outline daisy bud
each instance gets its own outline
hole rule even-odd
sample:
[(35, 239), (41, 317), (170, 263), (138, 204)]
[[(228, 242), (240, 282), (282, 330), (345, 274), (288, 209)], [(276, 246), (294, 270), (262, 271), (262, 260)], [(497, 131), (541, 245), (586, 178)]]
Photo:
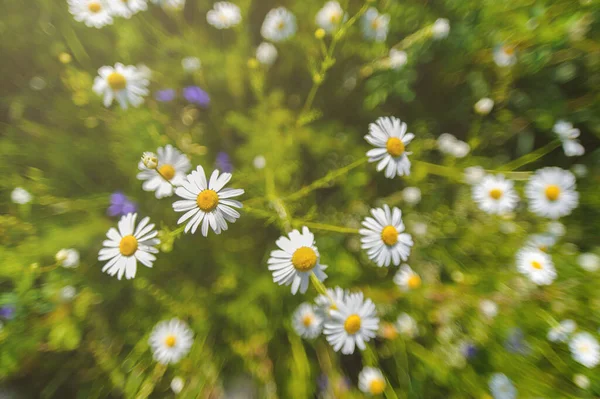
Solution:
[(481, 98), (474, 106), (475, 112), (481, 115), (486, 115), (490, 113), (494, 106), (494, 102), (492, 99), (488, 98)]
[(315, 37), (320, 40), (324, 38), (326, 34), (325, 30), (321, 28), (320, 28), (315, 31)]
[(183, 390), (185, 382), (184, 382), (183, 378), (179, 377), (174, 377), (170, 385), (172, 391), (176, 394), (178, 394)]
[(579, 387), (583, 389), (587, 389), (590, 385), (590, 381), (588, 377), (582, 374), (577, 374), (573, 376), (573, 382)]
[(151, 152), (144, 152), (141, 158), (142, 162), (146, 168), (151, 169), (156, 169), (158, 165), (158, 158), (156, 154)]
[(442, 39), (447, 37), (449, 33), (450, 29), (450, 24), (448, 20), (449, 19), (441, 18), (436, 20), (432, 27), (432, 34), (434, 39)]

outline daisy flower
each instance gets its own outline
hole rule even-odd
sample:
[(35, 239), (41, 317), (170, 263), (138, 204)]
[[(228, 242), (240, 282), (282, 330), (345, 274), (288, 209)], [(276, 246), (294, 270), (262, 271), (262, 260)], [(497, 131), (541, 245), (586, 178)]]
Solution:
[(481, 115), (488, 115), (492, 110), (495, 104), (493, 100), (489, 98), (482, 98), (476, 102), (474, 106), (474, 108), (475, 112)]
[(338, 304), (344, 301), (347, 294), (347, 291), (339, 287), (333, 288), (335, 289), (327, 288), (327, 295), (319, 295), (315, 300), (316, 305), (317, 307), (316, 312), (320, 315), (322, 319), (327, 319), (331, 316), (331, 312), (338, 309)]
[(515, 399), (517, 396), (517, 392), (512, 382), (505, 374), (501, 373), (494, 373), (491, 377), (489, 381), (489, 388), (492, 395), (495, 399)]
[(105, 0), (68, 0), (69, 12), (73, 15), (75, 20), (79, 22), (84, 22), (86, 26), (91, 27), (100, 28), (106, 25), (112, 24), (113, 20), (110, 7)]
[(485, 299), (480, 301), (479, 305), (479, 309), (484, 316), (488, 319), (492, 319), (495, 318), (498, 313), (498, 306), (494, 301), (487, 299)]
[(314, 242), (314, 236), (307, 227), (303, 227), (301, 234), (298, 230), (294, 230), (288, 234), (288, 237), (282, 236), (276, 241), (277, 246), (281, 249), (272, 251), (268, 263), (268, 269), (273, 272), (273, 278), (274, 282), (280, 285), (291, 285), (291, 290), (292, 294), (296, 294), (299, 289), (302, 294), (306, 292), (309, 284), (310, 274), (313, 272), (320, 282), (325, 280), (327, 276), (323, 271), (328, 266), (320, 264), (320, 258), (318, 250)]
[(597, 366), (600, 361), (600, 346), (596, 338), (589, 333), (585, 332), (574, 334), (569, 343), (569, 348), (574, 360), (588, 368), (593, 368)]
[(195, 233), (202, 221), (202, 234), (205, 238), (208, 234), (209, 226), (217, 235), (228, 228), (227, 222), (234, 223), (241, 216), (234, 208), (242, 208), (241, 202), (231, 199), (244, 193), (243, 189), (223, 188), (233, 176), (229, 173), (223, 173), (219, 174), (219, 170), (214, 170), (208, 182), (203, 167), (199, 165), (196, 170), (191, 172), (176, 190), (176, 195), (184, 199), (173, 203), (173, 209), (177, 212), (187, 212), (178, 220), (177, 225), (188, 221), (184, 231)]
[(397, 70), (401, 69), (407, 62), (408, 58), (406, 51), (398, 50), (393, 48), (389, 50), (388, 59), (388, 64), (390, 69)]
[(379, 117), (376, 122), (369, 125), (369, 134), (364, 136), (365, 140), (376, 148), (370, 150), (366, 153), (370, 163), (378, 162), (376, 169), (380, 171), (384, 169), (386, 178), (393, 178), (396, 176), (409, 175), (411, 164), (408, 157), (411, 153), (406, 151), (406, 146), (414, 139), (414, 134), (407, 133), (407, 125), (399, 119), (394, 117)]
[(159, 5), (164, 9), (178, 10), (182, 10), (185, 6), (185, 0), (151, 0), (152, 2), (153, 3)]
[(194, 72), (200, 69), (201, 67), (201, 62), (199, 58), (193, 56), (189, 56), (182, 59), (181, 64), (185, 72), (190, 73)]
[[(146, 191), (154, 191), (156, 198), (160, 199), (165, 197), (172, 196), (175, 190), (174, 186), (177, 187), (182, 185), (186, 178), (186, 175), (191, 168), (191, 164), (187, 156), (171, 145), (167, 145), (157, 149), (156, 162), (143, 162), (147, 160), (143, 157), (137, 166), (141, 171), (137, 176), (138, 179), (144, 181), (142, 188)], [(145, 165), (153, 166), (156, 164), (155, 168), (150, 168)]]
[(344, 300), (338, 304), (338, 310), (331, 310), (331, 318), (324, 323), (324, 332), (327, 340), (336, 352), (341, 350), (342, 354), (352, 354), (356, 346), (361, 350), (365, 349), (365, 343), (376, 336), (379, 326), (379, 320), (376, 315), (375, 304), (369, 299), (364, 299), (362, 291), (358, 293), (348, 294)]
[(318, 12), (315, 19), (316, 21), (316, 25), (323, 29), (326, 33), (331, 33), (337, 29), (346, 18), (344, 11), (340, 5), (337, 1), (328, 1)]
[(554, 219), (568, 215), (578, 206), (579, 195), (576, 190), (575, 176), (570, 172), (557, 167), (547, 167), (537, 171), (529, 180), (525, 188), (525, 192), (529, 200), (529, 210), (539, 216)]
[(566, 342), (569, 338), (570, 335), (574, 332), (577, 327), (576, 323), (572, 320), (568, 319), (569, 320), (564, 320), (559, 323), (559, 325), (554, 327), (550, 329), (547, 335), (548, 340), (552, 342)]
[(380, 14), (374, 7), (370, 7), (362, 17), (362, 31), (365, 39), (383, 43), (386, 40), (389, 28), (390, 15), (386, 14)]
[(498, 46), (494, 49), (493, 54), (493, 59), (497, 66), (502, 67), (506, 67), (513, 66), (517, 61), (515, 48), (511, 46), (504, 45)]
[(153, 254), (159, 251), (154, 247), (159, 244), (160, 240), (156, 238), (158, 234), (154, 227), (156, 225), (149, 223), (150, 219), (147, 217), (142, 219), (136, 227), (136, 222), (137, 214), (130, 213), (122, 217), (118, 223), (118, 230), (114, 228), (110, 228), (107, 233), (108, 240), (103, 241), (104, 248), (99, 251), (98, 261), (108, 261), (101, 270), (112, 276), (116, 275), (119, 280), (125, 275), (126, 279), (131, 279), (135, 277), (137, 268), (137, 261), (141, 262), (144, 266), (151, 268), (156, 258)]
[(279, 7), (269, 11), (266, 16), (261, 28), (261, 35), (266, 39), (275, 42), (281, 42), (293, 36), (296, 32), (296, 18), (291, 12), (284, 7)]
[(456, 138), (456, 137), (451, 134), (447, 133), (442, 133), (438, 138), (437, 142), (439, 150), (444, 153), (452, 156), (456, 158), (463, 158), (470, 153), (470, 148), (469, 144)]
[(583, 253), (578, 256), (577, 261), (578, 265), (585, 270), (589, 272), (593, 272), (597, 271), (600, 267), (600, 257), (594, 253)]
[(32, 199), (32, 195), (26, 190), (20, 187), (16, 187), (11, 193), (11, 201), (16, 204), (23, 205), (29, 203)]
[(109, 7), (114, 15), (120, 16), (125, 18), (129, 18), (133, 15), (141, 11), (147, 10), (147, 0), (108, 0)]
[(293, 314), (292, 323), (293, 327), (297, 334), (303, 338), (310, 339), (318, 337), (322, 330), (322, 324), (323, 320), (315, 311), (313, 305), (306, 303), (302, 303)]
[(80, 260), (80, 255), (78, 251), (74, 249), (70, 248), (68, 249), (62, 249), (56, 253), (55, 258), (58, 264), (63, 267), (68, 268), (77, 268), (79, 264)]
[(537, 234), (531, 236), (527, 242), (526, 246), (529, 246), (535, 248), (544, 252), (548, 252), (549, 249), (556, 244), (557, 239), (555, 236), (548, 234)]
[(177, 318), (172, 320), (159, 322), (153, 329), (150, 335), (149, 340), (154, 359), (158, 362), (165, 365), (179, 362), (181, 358), (188, 354), (193, 343), (193, 334), (187, 324)]
[(206, 17), (208, 23), (218, 29), (227, 29), (237, 25), (241, 22), (242, 17), (238, 6), (229, 2), (218, 2), (214, 4), (213, 9), (209, 10)]
[(413, 338), (417, 336), (419, 332), (418, 330), (418, 326), (415, 320), (411, 316), (406, 313), (401, 313), (398, 317), (395, 324), (397, 329), (400, 334), (407, 338)]
[(369, 395), (379, 395), (383, 393), (386, 387), (386, 381), (382, 373), (379, 369), (371, 367), (364, 367), (359, 374), (358, 379), (358, 386), (361, 391)]
[(555, 124), (553, 128), (554, 133), (558, 136), (562, 143), (563, 148), (565, 155), (570, 157), (583, 155), (585, 152), (585, 148), (581, 145), (577, 139), (580, 134), (580, 130), (573, 127), (572, 123), (562, 120), (558, 120)]
[(94, 79), (93, 91), (99, 95), (103, 96), (103, 102), (105, 107), (109, 107), (112, 103), (115, 98), (123, 110), (127, 109), (130, 104), (136, 108), (144, 102), (144, 96), (148, 95), (149, 76), (146, 70), (131, 65), (125, 66), (118, 62), (114, 67), (106, 66), (101, 67), (98, 71), (99, 76)]
[(366, 251), (369, 258), (373, 261), (380, 267), (388, 267), (392, 262), (396, 267), (403, 261), (407, 260), (410, 253), (413, 242), (412, 238), (410, 234), (404, 233), (405, 229), (400, 209), (394, 207), (391, 211), (388, 205), (384, 205), (384, 207), (371, 209), (371, 215), (374, 217), (366, 217), (361, 224), (365, 227), (360, 229), (362, 249)]
[(473, 185), (479, 183), (486, 175), (485, 171), (482, 167), (478, 166), (467, 167), (464, 171), (463, 176), (464, 181), (468, 184)]
[(473, 200), (476, 202), (480, 209), (489, 214), (505, 214), (515, 209), (519, 200), (519, 198), (514, 188), (514, 184), (511, 180), (506, 180), (503, 175), (486, 175), (479, 184), (473, 186), (472, 192)]
[(181, 377), (177, 376), (172, 379), (170, 386), (171, 390), (176, 394), (179, 394), (183, 389), (185, 385), (185, 380)]
[(540, 249), (525, 247), (518, 252), (516, 258), (517, 266), (517, 270), (528, 277), (531, 281), (537, 285), (548, 285), (552, 283), (557, 276), (551, 257)]
[(448, 36), (450, 29), (450, 24), (448, 19), (444, 18), (438, 18), (434, 23), (432, 27), (432, 34), (433, 38), (438, 40), (446, 38)]
[(276, 61), (278, 54), (276, 47), (270, 43), (266, 42), (262, 42), (256, 49), (256, 58), (261, 64), (269, 66), (273, 64)]
[(412, 270), (408, 264), (403, 264), (398, 271), (394, 277), (394, 283), (399, 286), (402, 291), (407, 291), (419, 288), (421, 285), (422, 281), (419, 275)]

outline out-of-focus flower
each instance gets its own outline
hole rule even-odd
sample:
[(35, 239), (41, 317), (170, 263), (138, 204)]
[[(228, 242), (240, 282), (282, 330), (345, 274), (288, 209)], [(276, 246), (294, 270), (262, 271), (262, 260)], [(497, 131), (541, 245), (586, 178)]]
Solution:
[(569, 348), (574, 360), (588, 368), (595, 368), (600, 362), (600, 345), (594, 336), (587, 332), (581, 332), (573, 335), (569, 343)]
[(580, 130), (573, 127), (572, 123), (562, 120), (558, 120), (555, 124), (553, 128), (554, 133), (558, 136), (562, 143), (563, 148), (565, 155), (570, 157), (583, 155), (585, 152), (585, 148), (581, 145), (577, 139), (580, 134)]
[(517, 270), (521, 273), (528, 277), (531, 281), (537, 285), (548, 285), (552, 283), (556, 277), (556, 272), (554, 265), (550, 256), (544, 252), (536, 248), (525, 247), (518, 252), (516, 257), (517, 261)]
[(580, 164), (574, 164), (571, 169), (572, 171), (577, 177), (582, 178), (587, 176), (588, 174), (588, 169), (586, 165)]
[(317, 307), (316, 312), (320, 315), (322, 319), (326, 320), (331, 317), (331, 312), (338, 309), (338, 304), (344, 301), (346, 296), (348, 293), (347, 291), (339, 287), (333, 288), (335, 289), (327, 288), (327, 296), (322, 294), (317, 297), (315, 301)]
[(466, 142), (459, 140), (454, 136), (448, 133), (442, 133), (438, 138), (437, 142), (439, 150), (444, 153), (453, 156), (457, 158), (462, 158), (466, 156), (470, 151), (470, 146)]
[(371, 209), (371, 213), (372, 217), (366, 217), (362, 223), (363, 227), (359, 231), (361, 236), (362, 249), (366, 251), (368, 257), (380, 267), (387, 267), (391, 264), (398, 265), (403, 261), (408, 260), (413, 242), (412, 237), (408, 234), (404, 232), (405, 228), (402, 218), (402, 213), (399, 208), (390, 209), (388, 205), (384, 205), (384, 207)]
[(575, 177), (572, 173), (557, 167), (546, 167), (535, 172), (526, 185), (525, 192), (529, 200), (529, 207), (530, 211), (542, 217), (547, 217), (553, 219), (568, 215), (578, 206), (579, 195), (576, 189)]
[(194, 72), (200, 69), (201, 67), (201, 62), (199, 58), (193, 56), (189, 56), (182, 59), (181, 64), (185, 72), (189, 73)]
[(578, 265), (586, 271), (593, 272), (597, 271), (600, 267), (600, 257), (593, 253), (583, 253), (578, 256), (577, 261)]
[(421, 200), (421, 190), (417, 187), (406, 187), (402, 192), (402, 197), (405, 202), (411, 205), (415, 205), (419, 203)]
[(131, 65), (126, 66), (120, 63), (116, 63), (114, 67), (108, 66), (101, 67), (98, 71), (99, 76), (94, 79), (93, 90), (96, 94), (103, 96), (103, 103), (105, 107), (109, 107), (115, 99), (119, 104), (122, 109), (127, 109), (129, 105), (139, 107), (144, 101), (144, 97), (149, 94), (149, 72), (142, 67), (138, 67)]
[(179, 360), (188, 354), (193, 343), (193, 334), (187, 324), (180, 320), (176, 319), (159, 322), (154, 328), (150, 334), (149, 341), (153, 354), (154, 359), (161, 364), (171, 364), (179, 362)]
[(386, 387), (386, 381), (382, 373), (379, 369), (371, 367), (366, 367), (359, 373), (358, 380), (358, 386), (360, 390), (368, 395), (373, 396), (379, 395), (383, 393)]
[(147, 10), (147, 0), (108, 0), (108, 4), (110, 7), (112, 14), (129, 19), (133, 15), (141, 11)]
[(391, 48), (388, 56), (389, 68), (396, 70), (401, 69), (407, 63), (408, 59), (407, 53), (404, 51)]
[(206, 17), (208, 23), (218, 29), (227, 29), (237, 25), (241, 22), (242, 19), (239, 7), (233, 3), (221, 1), (214, 4), (213, 9), (209, 10)]
[(113, 21), (111, 9), (105, 0), (68, 0), (69, 11), (77, 22), (84, 22), (86, 26), (91, 27), (100, 28), (106, 25), (112, 24)]
[(463, 177), (466, 183), (471, 185), (479, 183), (485, 176), (486, 174), (485, 170), (482, 167), (478, 166), (473, 166), (466, 168), (464, 171)]
[(477, 355), (478, 351), (478, 349), (476, 345), (472, 342), (468, 341), (465, 341), (460, 344), (460, 351), (464, 357), (464, 358), (468, 359), (472, 359), (473, 358)]
[(69, 285), (64, 287), (63, 287), (60, 292), (60, 299), (65, 302), (69, 302), (73, 300), (73, 299), (76, 295), (77, 292), (74, 286)]
[(253, 166), (257, 169), (263, 169), (266, 165), (266, 160), (264, 156), (260, 155), (257, 155), (253, 160)]
[(412, 226), (412, 231), (415, 235), (419, 236), (423, 236), (427, 234), (428, 229), (428, 225), (426, 223), (422, 222), (415, 222)]
[(517, 60), (516, 55), (516, 51), (514, 47), (505, 45), (496, 46), (493, 52), (493, 58), (496, 65), (502, 67), (506, 67), (513, 66)]
[(276, 61), (278, 54), (276, 47), (272, 44), (267, 42), (263, 42), (256, 48), (256, 58), (261, 64), (269, 66), (273, 64)]
[(107, 214), (112, 217), (117, 216), (123, 216), (129, 213), (135, 213), (137, 209), (136, 204), (131, 201), (121, 192), (116, 192), (110, 195), (110, 205), (107, 210)]
[(565, 235), (566, 231), (565, 225), (557, 221), (553, 221), (547, 224), (547, 232), (557, 237), (561, 237)]
[(58, 264), (63, 267), (68, 268), (77, 268), (79, 264), (80, 260), (80, 256), (78, 251), (72, 248), (67, 249), (62, 249), (56, 253), (55, 258)]
[(588, 377), (582, 374), (575, 374), (573, 377), (573, 381), (579, 388), (584, 389), (588, 389), (590, 385), (590, 381)]
[(525, 245), (535, 248), (544, 252), (548, 252), (548, 250), (556, 244), (557, 240), (556, 236), (549, 234), (537, 234), (530, 236), (530, 237)]
[(15, 306), (11, 305), (5, 305), (0, 307), (0, 318), (7, 320), (12, 320), (14, 317), (16, 309)]
[(504, 343), (506, 350), (512, 353), (524, 355), (528, 354), (531, 350), (528, 344), (525, 340), (523, 330), (517, 327), (511, 329)]
[(32, 201), (32, 196), (29, 192), (24, 189), (20, 187), (16, 187), (11, 193), (11, 200), (13, 203), (23, 205), (28, 203)]
[(492, 99), (488, 98), (483, 98), (481, 99), (475, 103), (474, 108), (475, 112), (481, 115), (487, 115), (490, 113), (494, 106), (494, 102)]
[(394, 117), (379, 117), (376, 122), (369, 125), (369, 133), (363, 138), (376, 148), (370, 150), (366, 153), (370, 163), (377, 162), (377, 171), (381, 171), (385, 169), (384, 175), (388, 178), (393, 178), (397, 176), (409, 175), (411, 164), (408, 157), (411, 153), (406, 151), (406, 147), (415, 137), (413, 133), (407, 133), (407, 125), (399, 119)]
[(157, 149), (158, 157), (158, 166), (154, 169), (150, 169), (145, 166), (143, 161), (139, 161), (138, 168), (140, 171), (137, 176), (138, 180), (144, 181), (142, 187), (144, 191), (154, 191), (156, 198), (160, 199), (165, 197), (172, 196), (176, 188), (182, 185), (186, 179), (186, 175), (191, 167), (191, 164), (188, 157), (170, 144)]
[(417, 289), (421, 286), (422, 282), (421, 277), (417, 273), (412, 270), (408, 264), (403, 264), (398, 271), (394, 277), (394, 283), (399, 286), (402, 291), (407, 291)]
[(411, 316), (406, 313), (401, 313), (398, 317), (395, 324), (398, 331), (403, 337), (412, 339), (417, 336), (419, 332), (417, 323)]
[(389, 28), (390, 15), (386, 14), (381, 14), (374, 8), (371, 6), (363, 16), (361, 21), (363, 36), (368, 40), (379, 42), (383, 42), (386, 40)]
[(296, 18), (289, 10), (284, 7), (279, 7), (269, 11), (266, 16), (261, 28), (261, 35), (267, 40), (275, 42), (281, 42), (293, 36), (296, 32)]
[(337, 1), (328, 1), (318, 12), (315, 19), (316, 20), (316, 24), (326, 32), (331, 33), (338, 29), (341, 24), (346, 18), (344, 11), (340, 5)]
[(494, 373), (491, 377), (489, 381), (489, 388), (492, 395), (494, 399), (516, 399), (517, 395), (517, 391), (512, 382), (505, 374), (501, 373)]
[(155, 4), (160, 5), (163, 9), (168, 10), (182, 10), (185, 6), (185, 0), (150, 0)]
[(477, 204), (480, 209), (487, 213), (494, 214), (505, 214), (515, 209), (518, 203), (519, 198), (514, 188), (514, 184), (511, 180), (506, 180), (503, 175), (486, 175), (480, 183), (474, 186), (472, 192), (473, 199)]
[(370, 299), (365, 299), (362, 292), (348, 294), (344, 301), (338, 304), (338, 309), (331, 311), (331, 318), (325, 322), (323, 331), (327, 340), (336, 352), (340, 351), (346, 355), (354, 353), (356, 347), (363, 351), (366, 347), (365, 343), (374, 338), (379, 328), (379, 319), (377, 318), (375, 306)]
[(483, 299), (485, 300), (481, 300), (479, 304), (479, 308), (482, 314), (488, 319), (492, 319), (496, 317), (498, 313), (498, 306), (494, 301), (487, 299)]
[(103, 243), (104, 247), (99, 252), (98, 261), (108, 261), (101, 270), (112, 276), (116, 275), (120, 281), (124, 274), (127, 280), (134, 278), (136, 274), (138, 261), (147, 267), (151, 268), (156, 258), (153, 254), (158, 253), (158, 249), (154, 247), (160, 243), (160, 239), (156, 238), (158, 234), (148, 217), (142, 219), (136, 228), (136, 222), (137, 214), (128, 214), (120, 219), (118, 226), (118, 230), (112, 227), (107, 233), (107, 239)]
[(554, 342), (566, 342), (569, 338), (570, 335), (574, 332), (578, 325), (572, 320), (568, 319), (562, 321), (556, 326), (552, 328), (548, 331), (547, 337), (549, 341)]
[(210, 98), (208, 94), (198, 86), (188, 86), (183, 89), (183, 97), (189, 102), (195, 104), (204, 108), (208, 107), (210, 103)]
[(229, 156), (226, 152), (219, 152), (216, 157), (215, 164), (216, 169), (218, 169), (222, 171), (227, 173), (231, 173), (233, 170), (233, 166), (231, 162), (231, 160)]
[[(160, 102), (170, 102), (174, 100), (176, 96), (176, 91), (173, 89), (165, 89), (157, 91), (156, 91), (154, 95), (155, 99)], [(116, 0), (119, 1), (121, 0)]]
[(158, 157), (155, 153), (151, 152), (144, 152), (141, 157), (141, 161), (144, 167), (148, 169), (156, 169), (158, 166)]
[(180, 394), (183, 389), (185, 384), (184, 379), (178, 376), (177, 376), (172, 379), (170, 386), (171, 390), (176, 394)]
[(319, 336), (322, 330), (323, 319), (316, 313), (314, 308), (311, 304), (303, 303), (295, 311), (292, 318), (292, 325), (297, 334), (303, 338), (309, 339), (313, 339)]
[(443, 39), (447, 37), (450, 31), (450, 24), (448, 19), (444, 18), (438, 18), (434, 23), (432, 27), (432, 35), (434, 39)]

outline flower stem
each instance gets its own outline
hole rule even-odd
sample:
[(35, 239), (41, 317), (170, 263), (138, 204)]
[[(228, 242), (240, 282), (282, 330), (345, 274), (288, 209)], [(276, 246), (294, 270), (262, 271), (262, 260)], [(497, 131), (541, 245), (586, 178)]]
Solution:
[(555, 149), (561, 145), (560, 140), (555, 140), (542, 147), (537, 150), (527, 154), (515, 160), (510, 162), (496, 170), (498, 172), (512, 171), (535, 161), (551, 152)]
[(299, 220), (293, 220), (292, 223), (295, 226), (299, 227), (304, 226), (308, 227), (312, 229), (328, 231), (341, 233), (346, 234), (358, 234), (359, 230), (358, 229), (338, 226), (320, 223), (311, 222), (307, 221)]
[(319, 294), (329, 297), (332, 302), (333, 302), (332, 298), (329, 295), (325, 286), (317, 277), (314, 272), (310, 272), (310, 278), (312, 282)]

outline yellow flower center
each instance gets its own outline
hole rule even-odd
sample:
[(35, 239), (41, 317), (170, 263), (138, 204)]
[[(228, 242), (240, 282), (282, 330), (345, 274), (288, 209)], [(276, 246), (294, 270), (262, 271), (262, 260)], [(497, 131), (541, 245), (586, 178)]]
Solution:
[(113, 91), (119, 91), (125, 89), (126, 85), (126, 80), (124, 76), (120, 73), (116, 72), (113, 72), (108, 76), (107, 80), (110, 87)]
[(353, 334), (357, 333), (360, 329), (361, 325), (361, 317), (356, 314), (352, 314), (345, 320), (344, 327), (345, 331), (349, 334)]
[(561, 192), (560, 187), (556, 185), (548, 185), (545, 190), (545, 194), (548, 200), (552, 201), (556, 201), (558, 198)]
[(169, 181), (172, 180), (175, 175), (175, 169), (172, 165), (168, 164), (166, 164), (161, 166), (158, 170), (162, 177)]
[(281, 31), (282, 30), (285, 28), (285, 22), (282, 21), (277, 24), (277, 29)]
[(309, 327), (313, 322), (313, 316), (309, 314), (308, 314), (303, 317), (302, 322), (304, 326), (305, 327)]
[(489, 196), (496, 200), (500, 199), (503, 195), (503, 191), (501, 189), (495, 188), (491, 190), (490, 189)]
[(340, 21), (341, 17), (341, 15), (337, 13), (335, 13), (330, 16), (330, 21), (332, 24), (336, 24)]
[(213, 190), (208, 189), (202, 191), (198, 194), (196, 202), (198, 206), (202, 211), (206, 212), (210, 212), (214, 210), (217, 206), (219, 202), (219, 198), (217, 193)]
[(394, 226), (388, 225), (382, 230), (381, 237), (383, 241), (386, 245), (391, 246), (395, 244), (398, 240), (398, 232)]
[(380, 19), (376, 18), (372, 21), (371, 25), (372, 29), (377, 30), (379, 26), (379, 20)]
[(383, 325), (382, 330), (382, 336), (386, 339), (391, 340), (395, 339), (398, 335), (398, 331), (396, 327), (389, 323), (387, 323)]
[(315, 251), (311, 248), (307, 247), (301, 247), (296, 250), (292, 256), (292, 263), (295, 269), (301, 272), (306, 272), (312, 270), (316, 266), (317, 262), (317, 255)]
[(408, 287), (412, 289), (415, 289), (420, 287), (421, 283), (421, 278), (416, 274), (412, 274), (409, 278), (407, 282)]
[(404, 144), (400, 139), (395, 137), (390, 137), (392, 138), (389, 138), (386, 144), (386, 148), (388, 153), (393, 157), (397, 157), (403, 154), (405, 150), (405, 148)]
[(536, 261), (533, 261), (532, 260), (531, 265), (534, 269), (541, 270), (543, 267), (541, 263)]
[(512, 46), (503, 46), (503, 50), (507, 55), (512, 56), (515, 52), (515, 48)]
[(382, 394), (385, 389), (386, 383), (383, 379), (376, 378), (371, 381), (369, 385), (369, 390), (372, 395), (377, 395)]
[(540, 250), (544, 252), (547, 252), (548, 250), (548, 246), (544, 245), (541, 245), (537, 248)]
[(176, 342), (176, 337), (172, 335), (170, 335), (166, 337), (164, 343), (165, 341), (165, 345), (171, 348), (175, 346)]
[(102, 9), (102, 7), (100, 3), (96, 2), (90, 2), (88, 5), (88, 10), (93, 13), (97, 13), (101, 11)]
[(585, 344), (581, 344), (580, 347), (580, 352), (584, 353), (588, 353), (589, 351), (589, 345)]
[(123, 256), (132, 256), (136, 251), (138, 247), (138, 242), (136, 238), (132, 235), (127, 235), (122, 238), (120, 242), (119, 247), (120, 251)]

